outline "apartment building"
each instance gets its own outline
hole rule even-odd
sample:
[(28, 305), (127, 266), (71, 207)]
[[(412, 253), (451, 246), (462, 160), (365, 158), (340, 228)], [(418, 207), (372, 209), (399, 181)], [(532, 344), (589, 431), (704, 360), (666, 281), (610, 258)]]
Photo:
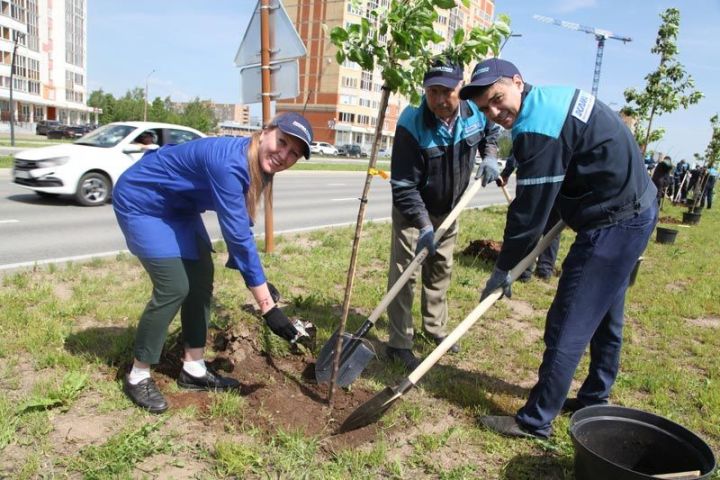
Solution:
[(40, 120), (57, 120), (65, 124), (80, 124), (94, 121), (93, 109), (87, 106), (87, 0), (0, 0), (0, 119), (3, 123), (10, 121), (10, 89), (12, 56), (15, 48), (15, 70), (12, 78), (15, 107), (15, 121), (20, 125), (31, 125)]
[[(335, 26), (360, 22), (363, 17), (374, 20), (368, 13), (376, 8), (387, 8), (390, 0), (329, 0), (286, 0), (284, 5), (309, 54), (300, 60), (299, 84), (300, 95), (294, 99), (278, 101), (276, 107), (277, 112), (288, 111), (303, 112), (312, 124), (316, 140), (337, 144), (359, 144), (369, 152), (374, 136), (383, 80), (379, 71), (363, 71), (356, 63), (347, 61), (339, 66), (335, 59), (336, 48), (329, 42), (328, 33)], [(442, 10), (435, 27), (440, 36), (449, 39), (458, 28), (468, 30), (476, 26), (490, 26), (494, 15), (494, 0), (471, 0), (469, 9), (462, 5), (451, 10)], [(380, 148), (391, 148), (396, 124), (402, 110), (408, 103), (407, 99), (396, 95), (391, 95), (383, 126)], [(434, 45), (433, 49), (438, 53), (443, 50), (443, 45)]]

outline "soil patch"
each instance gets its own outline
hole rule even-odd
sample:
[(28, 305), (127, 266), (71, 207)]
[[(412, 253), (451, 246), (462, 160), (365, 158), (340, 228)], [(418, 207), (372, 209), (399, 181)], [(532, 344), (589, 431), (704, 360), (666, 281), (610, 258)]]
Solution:
[(658, 219), (658, 223), (661, 224), (682, 224), (682, 221), (678, 219), (671, 217), (667, 216), (663, 216)]
[(502, 242), (490, 240), (481, 239), (471, 241), (469, 245), (463, 250), (462, 254), (464, 255), (478, 257), (483, 260), (494, 262), (496, 261), (502, 246)]
[[(306, 435), (324, 438), (323, 443), (334, 448), (351, 448), (374, 440), (377, 432), (377, 425), (372, 425), (350, 432), (335, 435), (335, 430), (355, 409), (374, 396), (376, 392), (354, 386), (350, 390), (336, 389), (334, 397), (334, 408), (331, 413), (326, 401), (328, 386), (315, 383), (314, 357), (297, 355), (273, 356), (261, 350), (259, 343), (262, 333), (258, 331), (252, 331), (245, 325), (235, 325), (223, 330), (210, 330), (208, 348), (217, 352), (216, 358), (207, 364), (210, 368), (238, 380), (241, 385), (239, 393), (245, 398), (247, 405), (239, 422), (253, 425), (270, 435), (278, 431), (301, 431)], [(166, 397), (171, 408), (195, 407), (201, 412), (207, 412), (213, 399), (203, 392), (174, 391), (170, 388), (181, 368), (182, 347), (177, 344), (165, 352), (157, 369), (156, 381)]]
[(687, 319), (688, 323), (689, 323), (695, 326), (706, 328), (713, 328), (720, 329), (720, 318), (714, 317), (708, 317), (706, 318), (701, 318)]

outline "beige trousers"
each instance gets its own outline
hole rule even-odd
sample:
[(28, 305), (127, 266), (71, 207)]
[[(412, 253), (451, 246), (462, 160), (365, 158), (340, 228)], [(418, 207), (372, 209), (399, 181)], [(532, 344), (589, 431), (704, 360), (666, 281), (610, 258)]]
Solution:
[[(445, 337), (446, 327), (448, 316), (447, 298), (446, 293), (450, 285), (453, 262), (453, 252), (457, 237), (458, 225), (457, 220), (450, 227), (437, 246), (435, 255), (426, 259), (421, 268), (422, 287), (421, 292), (421, 310), (423, 330), (433, 337)], [(412, 313), (412, 308), (417, 271), (388, 306), (387, 312), (389, 319), (389, 346), (396, 348), (412, 349), (414, 332)], [(415, 249), (418, 238), (419, 231), (406, 220), (400, 212), (392, 208), (392, 237), (390, 263), (388, 278), (388, 290), (392, 287), (415, 256)], [(445, 217), (430, 217), (435, 229), (439, 227)]]

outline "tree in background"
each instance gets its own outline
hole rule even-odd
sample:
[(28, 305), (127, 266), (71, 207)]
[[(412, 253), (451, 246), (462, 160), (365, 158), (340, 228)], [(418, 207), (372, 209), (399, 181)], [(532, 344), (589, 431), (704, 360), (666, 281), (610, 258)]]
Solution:
[(680, 11), (675, 8), (669, 8), (660, 15), (663, 22), (659, 28), (656, 43), (651, 52), (660, 55), (660, 63), (658, 69), (645, 77), (646, 83), (644, 90), (640, 91), (633, 88), (626, 89), (624, 94), (627, 104), (622, 110), (623, 114), (630, 116), (636, 120), (634, 134), (644, 154), (649, 144), (661, 139), (664, 134), (664, 129), (660, 128), (653, 129), (652, 125), (655, 116), (659, 116), (665, 113), (670, 113), (681, 107), (685, 109), (690, 105), (697, 103), (703, 96), (702, 92), (696, 90), (694, 81), (677, 59), (678, 52), (677, 39), (679, 31)]
[(710, 119), (712, 130), (711, 139), (706, 149), (705, 156), (705, 161), (707, 162), (707, 166), (712, 167), (720, 160), (720, 118), (717, 113)]
[[(197, 98), (185, 104), (181, 108), (168, 97), (164, 99), (157, 97), (150, 104), (148, 108), (148, 121), (161, 122), (188, 126), (206, 133), (212, 132), (216, 128), (217, 122), (210, 101)], [(101, 89), (92, 92), (88, 99), (88, 106), (102, 109), (102, 113), (99, 117), (100, 125), (118, 121), (142, 121), (144, 112), (144, 91), (141, 87), (130, 90), (123, 97), (116, 99), (111, 93), (106, 93)]]

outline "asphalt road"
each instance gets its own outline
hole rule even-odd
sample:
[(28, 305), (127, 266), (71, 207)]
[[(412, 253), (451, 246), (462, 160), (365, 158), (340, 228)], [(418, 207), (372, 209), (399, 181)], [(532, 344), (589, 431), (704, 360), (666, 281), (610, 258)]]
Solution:
[[(9, 169), (0, 169), (0, 270), (8, 270), (43, 264), (114, 255), (127, 248), (115, 220), (111, 205), (96, 207), (80, 207), (70, 198), (45, 199), (12, 183)], [(365, 176), (363, 172), (286, 171), (276, 176), (274, 188), (274, 234), (355, 224)], [(370, 190), (368, 206), (365, 217), (366, 221), (381, 221), (389, 219), (391, 204), (390, 184), (376, 176)], [(500, 189), (492, 185), (479, 192), (470, 204), (473, 207), (505, 202)], [(205, 222), (212, 239), (221, 237), (215, 214), (210, 212), (205, 215)], [(254, 230), (258, 238), (264, 236), (264, 217), (261, 210)]]

